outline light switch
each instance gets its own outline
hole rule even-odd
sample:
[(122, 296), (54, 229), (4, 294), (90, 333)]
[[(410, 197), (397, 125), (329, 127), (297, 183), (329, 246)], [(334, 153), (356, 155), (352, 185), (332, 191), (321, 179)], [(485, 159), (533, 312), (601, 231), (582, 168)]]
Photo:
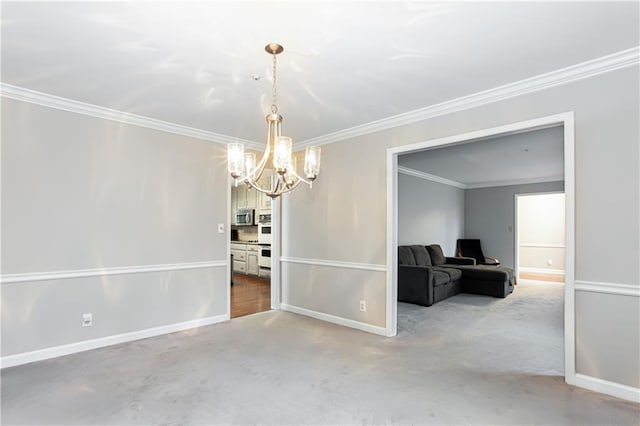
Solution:
[(224, 233), (224, 224), (222, 223), (218, 223), (218, 233)]

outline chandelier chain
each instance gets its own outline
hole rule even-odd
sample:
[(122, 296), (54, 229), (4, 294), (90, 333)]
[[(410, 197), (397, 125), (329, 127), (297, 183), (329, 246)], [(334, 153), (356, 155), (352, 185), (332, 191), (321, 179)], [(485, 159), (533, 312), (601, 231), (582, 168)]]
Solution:
[(278, 112), (277, 101), (277, 57), (275, 53), (271, 56), (273, 56), (273, 75), (272, 96), (272, 100), (271, 111), (274, 115)]

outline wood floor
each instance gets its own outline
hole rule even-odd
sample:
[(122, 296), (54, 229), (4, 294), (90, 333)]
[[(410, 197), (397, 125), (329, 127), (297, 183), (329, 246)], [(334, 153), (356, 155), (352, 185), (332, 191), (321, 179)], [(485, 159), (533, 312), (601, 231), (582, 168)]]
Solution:
[(234, 274), (233, 279), (234, 284), (231, 288), (231, 318), (239, 317), (260, 312), (271, 310), (271, 302), (270, 281), (244, 275)]

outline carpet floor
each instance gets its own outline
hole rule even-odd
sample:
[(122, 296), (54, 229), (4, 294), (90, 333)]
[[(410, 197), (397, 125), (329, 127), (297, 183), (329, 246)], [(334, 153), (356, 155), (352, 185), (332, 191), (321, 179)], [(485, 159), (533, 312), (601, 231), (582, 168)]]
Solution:
[(104, 348), (2, 370), (2, 424), (382, 424), (591, 425), (639, 425), (640, 407), (636, 404), (566, 385), (563, 380), (562, 285), (520, 285), (507, 299), (461, 294), (428, 308), (399, 303), (398, 337), (386, 338), (284, 312), (273, 311), (239, 318), (225, 323)]

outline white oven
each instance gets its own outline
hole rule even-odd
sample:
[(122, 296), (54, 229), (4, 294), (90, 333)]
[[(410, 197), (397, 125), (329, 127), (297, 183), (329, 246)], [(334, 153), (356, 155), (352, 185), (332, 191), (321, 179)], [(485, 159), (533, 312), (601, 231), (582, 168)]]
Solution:
[(271, 214), (259, 214), (258, 231), (258, 244), (271, 244), (272, 240), (271, 235), (272, 230), (271, 221)]
[(260, 246), (259, 251), (258, 261), (259, 269), (259, 277), (262, 278), (270, 279), (271, 265), (271, 245), (267, 246)]

